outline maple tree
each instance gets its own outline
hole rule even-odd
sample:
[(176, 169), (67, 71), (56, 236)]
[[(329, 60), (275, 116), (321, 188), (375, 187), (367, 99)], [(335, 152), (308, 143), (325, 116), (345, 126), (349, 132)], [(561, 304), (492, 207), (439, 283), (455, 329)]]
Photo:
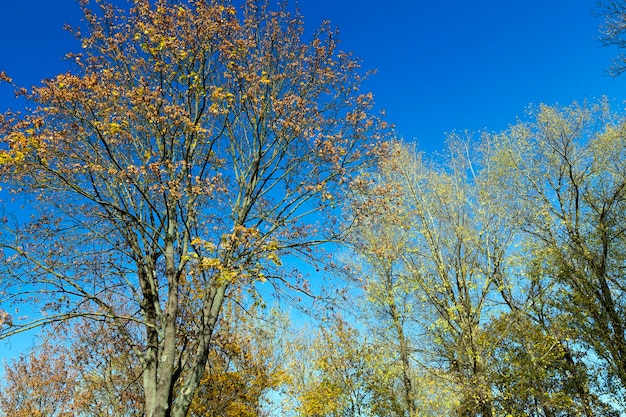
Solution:
[(264, 0), (248, 0), (239, 11), (231, 3), (213, 0), (180, 2), (133, 0), (128, 11), (99, 0), (82, 2), (87, 27), (74, 31), (84, 47), (82, 53), (69, 55), (75, 68), (23, 93), (36, 106), (23, 114), (8, 111), (0, 120), (0, 174), (6, 187), (28, 202), (34, 214), (30, 222), (6, 214), (0, 241), (3, 278), (0, 289), (3, 305), (35, 305), (42, 308), (23, 317), (2, 310), (0, 338), (43, 324), (81, 317), (106, 321), (126, 343), (141, 367), (146, 417), (185, 416), (204, 377), (225, 300), (240, 287), (254, 288), (267, 280), (275, 280), (274, 285), (306, 290), (304, 282), (290, 281), (280, 274), (280, 257), (291, 253), (310, 257), (311, 248), (336, 236), (332, 212), (343, 189), (374, 150), (385, 125), (371, 115), (372, 95), (358, 93), (362, 78), (357, 60), (337, 48), (337, 33), (325, 23), (305, 43), (301, 16), (289, 12), (285, 4), (273, 11)]

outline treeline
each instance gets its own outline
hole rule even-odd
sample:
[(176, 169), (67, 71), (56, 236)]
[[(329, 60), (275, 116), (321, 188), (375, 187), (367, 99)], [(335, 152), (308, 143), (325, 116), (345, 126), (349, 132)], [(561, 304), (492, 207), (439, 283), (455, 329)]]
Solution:
[[(352, 243), (362, 262), (355, 265), (367, 302), (358, 304), (372, 315), (365, 315), (362, 343), (378, 355), (369, 368), (376, 377), (387, 376), (386, 383), (374, 382), (371, 387), (387, 389), (389, 409), (379, 412), (381, 391), (369, 391), (372, 406), (365, 415), (557, 416), (585, 416), (620, 415), (624, 409), (624, 277), (626, 265), (626, 131), (622, 121), (603, 103), (565, 107), (540, 106), (528, 120), (498, 134), (486, 134), (475, 140), (457, 136), (450, 136), (445, 154), (429, 158), (406, 143), (393, 143), (375, 171), (360, 178), (352, 194)], [(349, 411), (335, 415), (358, 415)]]
[[(412, 144), (389, 141), (375, 166), (358, 176), (345, 196), (344, 221), (350, 224), (339, 279), (349, 284), (344, 302), (334, 301), (333, 309), (315, 312), (325, 317), (315, 326), (289, 322), (282, 312), (259, 305), (243, 308), (251, 299), (243, 294), (230, 299), (208, 360), (210, 364), (190, 409), (191, 416), (293, 415), (298, 416), (617, 416), (624, 410), (625, 300), (624, 275), (626, 261), (626, 125), (604, 102), (563, 107), (542, 106), (505, 132), (472, 137), (451, 135), (444, 153), (427, 157)], [(132, 346), (125, 345), (110, 327), (85, 321), (76, 327), (55, 327), (43, 344), (23, 359), (8, 365), (0, 405), (6, 415), (69, 415), (143, 415), (140, 365), (132, 357)]]
[[(608, 101), (536, 108), (505, 132), (449, 136), (444, 152), (428, 155), (415, 144), (395, 140), (383, 117), (374, 113), (372, 95), (361, 90), (360, 62), (338, 48), (336, 31), (325, 23), (306, 40), (302, 17), (283, 3), (275, 9), (266, 1), (134, 1), (124, 9), (104, 1), (82, 3), (86, 27), (74, 34), (82, 41), (83, 53), (68, 55), (75, 68), (26, 91), (1, 72), (0, 78), (33, 104), (28, 110), (0, 114), (0, 171), (4, 200), (0, 220), (0, 340), (38, 328), (42, 329), (34, 349), (6, 365), (0, 391), (0, 413), (7, 416), (137, 416), (150, 417), (269, 416), (333, 417), (362, 416), (549, 417), (622, 415), (626, 405), (626, 221), (626, 127), (622, 112), (610, 109)], [(622, 47), (624, 4), (609, 1), (605, 42)], [(295, 308), (306, 310), (313, 319), (288, 314)], [(623, 70), (618, 57), (613, 71)]]

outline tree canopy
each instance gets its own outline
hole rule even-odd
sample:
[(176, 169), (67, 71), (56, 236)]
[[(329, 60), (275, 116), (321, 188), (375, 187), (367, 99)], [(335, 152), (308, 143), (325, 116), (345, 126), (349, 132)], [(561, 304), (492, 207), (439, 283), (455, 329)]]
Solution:
[[(124, 8), (104, 0), (81, 1), (86, 27), (73, 29), (83, 52), (68, 55), (73, 68), (29, 90), (16, 86), (7, 74), (0, 74), (31, 107), (0, 114), (0, 173), (5, 200), (0, 218), (0, 340), (40, 327), (35, 347), (5, 366), (5, 378), (0, 384), (0, 415), (64, 417), (92, 416), (197, 417), (232, 416), (355, 417), (393, 416), (514, 417), (619, 416), (626, 410), (626, 192), (626, 118), (606, 100), (532, 107), (510, 127), (500, 132), (450, 133), (441, 154), (426, 154), (416, 144), (395, 138), (361, 85), (367, 77), (356, 58), (338, 48), (338, 33), (327, 22), (307, 36), (302, 17), (285, 2), (275, 6), (265, 0), (130, 1)], [(608, 42), (622, 47), (624, 4), (606, 1)], [(313, 317), (290, 316), (284, 296), (305, 295), (315, 300)], [(308, 270), (329, 273), (343, 288), (324, 288), (305, 279)]]
[(5, 113), (1, 120), (0, 175), (9, 190), (29, 196), (36, 208), (31, 221), (5, 219), (1, 238), (3, 303), (30, 303), (41, 308), (24, 320), (3, 311), (2, 338), (37, 325), (79, 317), (105, 321), (131, 347), (142, 368), (146, 416), (185, 416), (209, 363), (210, 352), (224, 303), (236, 300), (240, 288), (251, 290), (268, 279), (276, 285), (304, 289), (303, 284), (279, 272), (280, 258), (288, 253), (309, 256), (311, 248), (335, 237), (333, 206), (352, 176), (375, 151), (382, 123), (371, 114), (372, 94), (360, 93), (361, 72), (357, 60), (337, 48), (336, 32), (325, 24), (305, 42), (302, 18), (284, 5), (275, 10), (264, 0), (249, 0), (240, 9), (225, 1), (157, 2), (134, 0), (127, 11), (105, 1), (83, 2), (86, 27), (76, 31), (84, 52), (70, 55), (75, 67), (22, 94), (36, 106), (24, 113)]

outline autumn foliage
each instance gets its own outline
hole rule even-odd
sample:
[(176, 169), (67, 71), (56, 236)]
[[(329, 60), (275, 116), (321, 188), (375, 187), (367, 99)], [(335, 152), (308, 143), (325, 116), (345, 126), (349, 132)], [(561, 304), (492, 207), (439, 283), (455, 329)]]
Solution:
[[(619, 416), (626, 408), (626, 225), (626, 125), (622, 114), (611, 109), (607, 100), (564, 107), (540, 105), (502, 133), (450, 134), (442, 154), (427, 155), (415, 144), (389, 138), (388, 125), (372, 112), (372, 94), (360, 90), (365, 76), (355, 58), (339, 49), (336, 31), (327, 23), (311, 32), (288, 3), (275, 6), (266, 1), (188, 0), (133, 0), (121, 7), (103, 0), (83, 0), (84, 27), (72, 29), (83, 50), (68, 56), (73, 68), (26, 91), (1, 72), (0, 81), (13, 85), (30, 108), (0, 114), (0, 171), (3, 201), (0, 219), (0, 339), (40, 328), (34, 348), (6, 364), (0, 387), (1, 416), (214, 417), (290, 416), (299, 417), (497, 417)], [(306, 273), (333, 275), (337, 288), (307, 281)], [(296, 313), (300, 295), (310, 300), (309, 317)], [(620, 2), (609, 2), (612, 12), (621, 11)], [(610, 41), (620, 44), (621, 28)]]
[(380, 344), (390, 346), (402, 368), (396, 371), (397, 397), (406, 399), (401, 415), (412, 409), (419, 415), (490, 416), (616, 416), (624, 409), (622, 355), (624, 344), (624, 290), (621, 282), (626, 241), (622, 219), (626, 205), (624, 120), (611, 111), (606, 100), (596, 103), (574, 104), (564, 107), (542, 105), (531, 111), (528, 117), (503, 132), (472, 137), (456, 134), (449, 136), (445, 156), (427, 156), (408, 143), (393, 142), (376, 167), (356, 181), (352, 196), (353, 244), (361, 260), (355, 263), (355, 275), (369, 301), (366, 326), (379, 334)]
[(292, 252), (310, 256), (312, 248), (336, 236), (332, 212), (342, 191), (374, 151), (384, 125), (371, 115), (371, 95), (358, 92), (362, 77), (357, 61), (337, 48), (336, 32), (324, 24), (305, 43), (303, 20), (284, 5), (274, 11), (266, 1), (250, 0), (239, 9), (228, 2), (203, 0), (183, 2), (134, 0), (128, 11), (103, 1), (83, 2), (86, 27), (74, 30), (84, 50), (70, 56), (75, 68), (23, 93), (36, 106), (23, 114), (6, 113), (1, 122), (0, 173), (8, 188), (35, 197), (38, 212), (31, 223), (7, 221), (2, 236), (3, 272), (2, 291), (15, 303), (33, 303), (42, 309), (25, 319), (3, 315), (2, 337), (45, 323), (80, 317), (106, 321), (127, 343), (141, 366), (146, 416), (185, 416), (208, 365), (222, 309), (233, 291), (276, 279), (277, 288), (302, 288), (302, 282), (282, 278), (279, 258)]

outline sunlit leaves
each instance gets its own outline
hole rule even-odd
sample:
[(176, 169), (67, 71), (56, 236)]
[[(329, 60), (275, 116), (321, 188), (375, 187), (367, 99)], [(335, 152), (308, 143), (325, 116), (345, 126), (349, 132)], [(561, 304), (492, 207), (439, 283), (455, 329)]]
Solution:
[(301, 417), (335, 417), (387, 415), (390, 410), (389, 405), (394, 401), (389, 390), (391, 381), (385, 379), (386, 369), (381, 361), (382, 357), (371, 342), (365, 340), (359, 332), (338, 316), (330, 319), (329, 326), (320, 328), (314, 335), (301, 333), (287, 346), (288, 367), (292, 375), (286, 389), (286, 399), (290, 400), (289, 406), (285, 406), (285, 412), (290, 411)]
[[(624, 243), (623, 221), (625, 196), (623, 121), (609, 110), (607, 100), (594, 104), (574, 104), (568, 107), (540, 106), (529, 122), (520, 123), (497, 137), (494, 148), (493, 171), (497, 186), (505, 193), (504, 204), (515, 224), (524, 231), (520, 259), (526, 260), (519, 266), (528, 280), (528, 297), (534, 297), (532, 317), (546, 329), (560, 329), (568, 326), (567, 337), (576, 340), (576, 350), (584, 357), (603, 361), (605, 373), (598, 369), (585, 371), (577, 379), (577, 407), (595, 407), (593, 396), (587, 392), (587, 376), (592, 383), (597, 378), (593, 373), (602, 372), (604, 379), (618, 380), (623, 387), (625, 379), (621, 358), (624, 345), (623, 288), (619, 281), (623, 275)], [(568, 365), (580, 370), (584, 359), (577, 359), (571, 351), (565, 350), (571, 356)], [(620, 397), (620, 389), (612, 388), (611, 395), (615, 400)], [(589, 389), (606, 390), (604, 386), (591, 385)], [(559, 343), (565, 346), (562, 335)]]
[[(398, 355), (404, 355), (405, 372), (415, 374), (421, 367), (416, 364), (433, 362), (433, 372), (444, 375), (465, 394), (458, 407), (477, 412), (491, 408), (492, 392), (486, 381), (486, 371), (491, 358), (489, 345), (483, 335), (483, 327), (500, 298), (497, 287), (504, 279), (505, 254), (513, 232), (504, 222), (489, 189), (488, 171), (480, 171), (485, 157), (473, 149), (466, 139), (451, 136), (449, 143), (450, 153), (442, 165), (427, 160), (408, 145), (397, 143), (390, 146), (388, 154), (382, 157), (377, 171), (355, 185), (354, 220), (357, 225), (354, 239), (373, 272), (364, 278), (370, 298), (392, 330), (386, 332), (397, 344)], [(407, 403), (408, 407), (416, 407), (416, 393), (419, 386), (418, 378), (409, 385), (409, 377), (405, 376), (406, 396), (415, 398)], [(421, 344), (421, 354), (409, 354), (406, 345)]]
[[(74, 32), (82, 42), (83, 52), (67, 56), (76, 64), (70, 72), (53, 77), (25, 94), (35, 107), (26, 114), (4, 114), (0, 126), (0, 173), (13, 189), (30, 193), (53, 221), (30, 228), (18, 225), (2, 235), (1, 247), (18, 254), (5, 269), (12, 278), (3, 282), (3, 290), (20, 293), (12, 299), (57, 306), (54, 321), (81, 315), (86, 304), (97, 304), (98, 317), (115, 327), (128, 318), (106, 297), (112, 293), (133, 307), (129, 316), (144, 327), (144, 336), (135, 352), (142, 367), (147, 415), (154, 416), (184, 415), (206, 368), (214, 330), (219, 327), (223, 302), (241, 291), (273, 278), (278, 290), (306, 285), (285, 280), (280, 269), (285, 254), (307, 251), (340, 235), (335, 219), (338, 199), (354, 175), (372, 157), (387, 128), (372, 112), (372, 96), (360, 92), (359, 64), (351, 55), (338, 51), (336, 31), (324, 24), (307, 41), (301, 16), (282, 4), (273, 9), (267, 1), (251, 0), (237, 6), (226, 1), (158, 2), (135, 0), (125, 8), (99, 0), (82, 2), (86, 27)], [(13, 321), (14, 327), (2, 336), (27, 328), (33, 323)], [(21, 293), (18, 282), (46, 289)], [(69, 295), (65, 304), (54, 303), (59, 293)]]
[[(279, 316), (271, 316), (255, 318), (252, 316), (261, 312), (254, 310), (244, 312), (230, 306), (225, 314), (228, 319), (228, 327), (221, 328), (216, 336), (216, 342), (208, 360), (208, 369), (192, 402), (190, 409), (190, 417), (207, 417), (216, 415), (233, 416), (257, 416), (266, 411), (265, 407), (271, 402), (270, 395), (277, 393), (288, 378), (275, 344), (278, 340), (280, 320)], [(273, 323), (267, 322), (268, 318), (278, 321)]]

